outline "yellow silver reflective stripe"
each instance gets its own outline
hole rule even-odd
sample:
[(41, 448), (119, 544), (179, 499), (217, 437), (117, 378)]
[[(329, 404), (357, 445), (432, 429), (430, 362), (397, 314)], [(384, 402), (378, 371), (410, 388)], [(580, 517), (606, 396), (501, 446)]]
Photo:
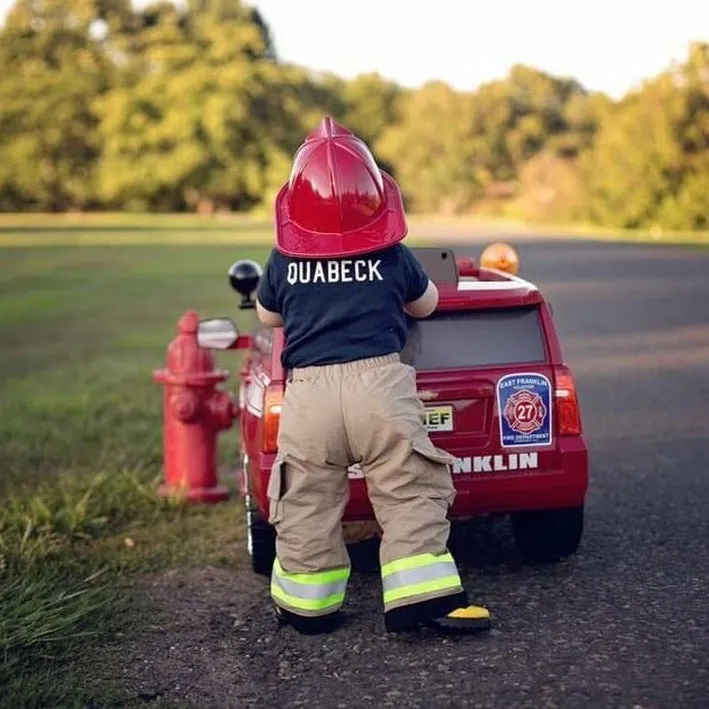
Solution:
[(335, 594), (319, 599), (304, 599), (284, 592), (276, 583), (272, 583), (271, 588), (271, 595), (286, 604), (290, 607), (296, 610), (300, 609), (310, 611), (327, 611), (334, 610), (340, 607), (344, 601), (345, 596), (344, 592)]
[(272, 596), (293, 608), (311, 611), (325, 611), (335, 607), (339, 607), (344, 601), (346, 587), (350, 572), (349, 568), (345, 568), (309, 574), (285, 572), (277, 559), (274, 565), (271, 580), (271, 592)]
[(448, 552), (437, 555), (430, 553), (425, 553), (398, 559), (388, 563), (381, 567), (381, 572), (383, 578), (393, 572), (422, 567), (428, 565), (446, 561), (455, 564), (452, 555)]
[(455, 566), (452, 562), (445, 561), (427, 565), (420, 568), (408, 569), (400, 571), (396, 571), (383, 578), (382, 582), (384, 592), (398, 588), (433, 580), (457, 575), (457, 570)]
[(273, 572), (282, 578), (286, 578), (296, 583), (314, 585), (349, 579), (350, 570), (347, 566), (322, 572), (308, 573), (291, 573), (284, 570), (281, 565), (277, 557), (274, 563)]
[(411, 585), (387, 591), (384, 594), (384, 604), (403, 598), (421, 595), (437, 591), (452, 590), (450, 591), (461, 589), (461, 583), (460, 578), (457, 573), (455, 576), (451, 576)]
[(423, 554), (396, 560), (387, 564), (382, 567), (382, 577), (384, 604), (400, 599), (448, 589), (453, 590), (461, 588), (461, 581), (454, 561), (449, 552), (441, 555)]
[(332, 595), (340, 593), (344, 594), (347, 584), (347, 579), (327, 584), (300, 584), (285, 578), (274, 576), (272, 580), (283, 592), (304, 599), (314, 600), (323, 599)]

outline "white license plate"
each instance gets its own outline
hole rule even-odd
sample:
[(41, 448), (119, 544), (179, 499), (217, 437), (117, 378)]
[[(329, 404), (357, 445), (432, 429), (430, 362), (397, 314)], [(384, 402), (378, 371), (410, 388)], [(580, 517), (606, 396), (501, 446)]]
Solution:
[(425, 407), (425, 423), (426, 429), (430, 432), (442, 432), (454, 430), (453, 413), (453, 407), (449, 405), (445, 406)]

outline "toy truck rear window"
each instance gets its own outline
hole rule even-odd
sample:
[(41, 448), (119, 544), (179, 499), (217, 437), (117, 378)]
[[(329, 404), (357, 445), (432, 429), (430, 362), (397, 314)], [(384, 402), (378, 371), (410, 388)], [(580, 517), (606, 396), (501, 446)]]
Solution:
[(409, 331), (407, 344), (401, 355), (403, 361), (419, 370), (433, 370), (505, 365), (516, 363), (536, 363), (548, 361), (540, 318), (536, 307), (511, 308), (448, 312), (439, 312), (423, 320), (409, 319)]

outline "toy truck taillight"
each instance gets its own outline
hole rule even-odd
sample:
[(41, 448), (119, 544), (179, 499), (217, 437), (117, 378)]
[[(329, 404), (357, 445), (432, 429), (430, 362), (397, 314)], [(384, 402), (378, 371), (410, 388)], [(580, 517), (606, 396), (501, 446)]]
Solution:
[(283, 399), (283, 389), (282, 385), (270, 384), (265, 388), (263, 407), (263, 438), (262, 451), (265, 453), (276, 453), (278, 446), (277, 442), (281, 411)]
[(555, 375), (556, 382), (555, 391), (555, 413), (558, 424), (558, 435), (565, 436), (581, 435), (582, 428), (579, 403), (573, 376), (569, 368), (561, 366), (556, 368)]

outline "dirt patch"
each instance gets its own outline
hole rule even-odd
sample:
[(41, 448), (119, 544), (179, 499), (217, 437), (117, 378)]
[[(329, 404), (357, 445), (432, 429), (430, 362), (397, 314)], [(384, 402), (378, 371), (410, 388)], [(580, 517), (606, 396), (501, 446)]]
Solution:
[(245, 707), (258, 706), (246, 696), (253, 693), (253, 687), (246, 682), (247, 670), (241, 646), (240, 630), (255, 611), (262, 617), (268, 597), (267, 581), (249, 572), (210, 567), (194, 569), (166, 571), (145, 576), (134, 586), (133, 595), (142, 610), (143, 621), (117, 640), (117, 644), (106, 650), (109, 657), (104, 659), (113, 666), (112, 677), (119, 680), (136, 700), (136, 704), (156, 702), (162, 706), (165, 700), (172, 700), (178, 707)]

